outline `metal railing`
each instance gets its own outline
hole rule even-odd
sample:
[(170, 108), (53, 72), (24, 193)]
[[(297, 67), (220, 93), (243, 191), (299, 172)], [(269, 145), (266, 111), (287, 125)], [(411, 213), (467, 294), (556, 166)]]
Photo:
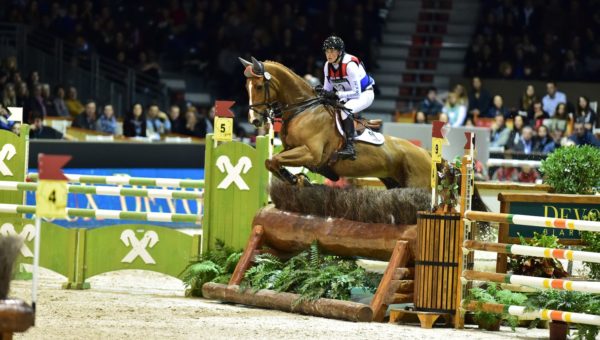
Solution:
[(83, 102), (89, 99), (94, 99), (98, 105), (112, 104), (120, 117), (135, 103), (139, 102), (145, 105), (155, 103), (166, 110), (168, 103), (167, 88), (157, 79), (149, 76), (130, 67), (99, 55), (92, 50), (83, 51), (74, 44), (64, 41), (46, 32), (21, 25), (0, 23), (0, 59), (16, 55), (19, 68), (24, 77), (33, 71), (38, 71), (43, 82), (48, 82), (52, 85), (61, 84), (68, 86), (75, 86), (78, 91), (78, 98)]

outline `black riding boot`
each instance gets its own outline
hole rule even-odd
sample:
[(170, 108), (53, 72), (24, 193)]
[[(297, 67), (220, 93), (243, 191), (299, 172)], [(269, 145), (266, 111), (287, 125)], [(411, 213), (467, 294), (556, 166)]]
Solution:
[(346, 136), (346, 142), (344, 148), (338, 152), (338, 156), (339, 155), (341, 159), (349, 159), (354, 160), (356, 159), (356, 155), (354, 147), (354, 143), (353, 139), (355, 134), (354, 122), (353, 118), (350, 116), (342, 121), (342, 125)]

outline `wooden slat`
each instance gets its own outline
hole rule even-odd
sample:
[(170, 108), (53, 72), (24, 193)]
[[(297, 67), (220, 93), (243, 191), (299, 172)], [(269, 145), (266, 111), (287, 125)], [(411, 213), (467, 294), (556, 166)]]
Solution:
[(407, 303), (412, 303), (414, 300), (414, 294), (411, 293), (407, 294), (399, 293), (397, 293), (393, 295), (393, 299), (391, 300), (390, 304)]
[(251, 236), (249, 237), (247, 245), (239, 261), (229, 282), (229, 285), (239, 285), (243, 279), (246, 271), (251, 265), (254, 259), (255, 251), (259, 249), (262, 243), (264, 234), (264, 230), (262, 226), (256, 225), (253, 229)]
[(382, 322), (389, 304), (385, 301), (388, 296), (392, 279), (397, 268), (401, 267), (405, 267), (409, 259), (410, 252), (409, 247), (409, 243), (406, 241), (397, 241), (393, 252), (385, 272), (371, 303), (371, 308), (373, 311), (373, 321)]

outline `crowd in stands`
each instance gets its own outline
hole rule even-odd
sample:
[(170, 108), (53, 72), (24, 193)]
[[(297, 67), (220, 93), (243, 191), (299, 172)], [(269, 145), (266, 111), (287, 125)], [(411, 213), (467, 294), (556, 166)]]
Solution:
[[(10, 130), (18, 131), (18, 124), (8, 120), (9, 112), (8, 107), (23, 107), (23, 121), (31, 124), (31, 138), (44, 138), (59, 139), (69, 137), (43, 124), (44, 119), (52, 117), (71, 120), (71, 126), (77, 128), (109, 135), (121, 135), (125, 137), (142, 137), (159, 138), (167, 134), (175, 134), (186, 136), (202, 138), (213, 130), (214, 109), (206, 107), (198, 107), (188, 104), (182, 106), (175, 104), (167, 108), (160, 108), (155, 104), (151, 104), (144, 107), (141, 103), (137, 103), (132, 106), (131, 110), (121, 115), (116, 113), (111, 103), (104, 103), (100, 106), (92, 99), (82, 102), (78, 97), (76, 88), (72, 86), (54, 85), (52, 92), (50, 84), (44, 82), (35, 71), (24, 78), (18, 68), (15, 57), (8, 57), (1, 61), (0, 68), (0, 128)], [(238, 126), (234, 132), (240, 137), (244, 137), (245, 131)], [(185, 108), (185, 115), (180, 114)], [(117, 120), (120, 115), (125, 118)]]
[[(570, 145), (589, 145), (600, 147), (600, 141), (594, 133), (594, 129), (600, 129), (600, 117), (592, 106), (589, 98), (582, 96), (571, 99), (559, 90), (557, 83), (553, 81), (547, 81), (544, 95), (539, 94), (533, 85), (527, 85), (518, 103), (506, 104), (501, 94), (493, 95), (485, 88), (482, 79), (476, 76), (472, 78), (472, 82), (468, 91), (461, 85), (457, 85), (449, 93), (443, 105), (438, 99), (437, 90), (432, 87), (417, 108), (414, 118), (415, 123), (424, 124), (436, 119), (444, 121), (451, 126), (482, 126), (490, 128), (490, 151), (504, 151), (506, 157), (515, 154), (522, 156), (533, 155), (542, 156), (552, 152), (558, 148)], [(540, 176), (534, 168), (526, 167), (520, 170), (509, 166), (497, 169), (491, 176), (492, 180), (530, 182), (535, 182)]]
[(310, 1), (278, 1), (274, 0), (250, 1), (199, 0), (193, 1), (171, 0), (122, 1), (23, 0), (10, 2), (1, 20), (28, 25), (56, 35), (74, 44), (80, 57), (95, 51), (157, 78), (163, 69), (196, 73), (214, 84), (215, 95), (220, 98), (236, 99), (244, 78), (233, 74), (240, 71), (238, 56), (248, 57), (252, 55), (262, 60), (266, 59), (278, 61), (299, 73), (322, 76), (323, 57), (321, 47), (323, 39), (333, 33), (343, 36), (348, 46), (372, 69), (374, 61), (371, 45), (381, 39), (386, 0)]
[(466, 56), (466, 64), (472, 66), (465, 69), (468, 77), (477, 75), (487, 78), (562, 80), (583, 80), (592, 81), (600, 78), (600, 0), (487, 0), (482, 2), (480, 20)]

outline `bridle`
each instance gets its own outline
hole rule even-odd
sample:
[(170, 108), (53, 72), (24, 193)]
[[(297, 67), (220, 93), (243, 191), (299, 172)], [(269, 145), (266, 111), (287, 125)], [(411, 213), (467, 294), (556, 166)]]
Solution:
[[(270, 84), (272, 77), (270, 73), (265, 70), (262, 75), (257, 75), (249, 69), (254, 77), (264, 77), (264, 94), (265, 102), (249, 105), (248, 108), (256, 113), (261, 118), (255, 120), (251, 123), (256, 126), (260, 126), (265, 121), (273, 123), (275, 119), (282, 118), (284, 125), (300, 113), (304, 111), (322, 104), (328, 104), (329, 102), (324, 100), (322, 97), (316, 96), (300, 102), (282, 105), (279, 101), (271, 101), (270, 92)], [(257, 107), (265, 107), (264, 111), (257, 109)]]

